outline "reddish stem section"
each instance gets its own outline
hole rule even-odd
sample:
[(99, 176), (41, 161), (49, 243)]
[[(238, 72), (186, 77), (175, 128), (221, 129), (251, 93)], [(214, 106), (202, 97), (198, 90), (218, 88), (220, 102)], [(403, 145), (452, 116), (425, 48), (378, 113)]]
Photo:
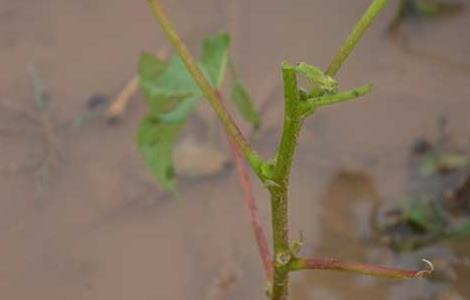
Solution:
[(250, 214), (250, 218), (257, 244), (264, 267), (267, 280), (271, 280), (273, 275), (273, 268), (271, 259), (271, 255), (266, 234), (264, 232), (255, 199), (253, 194), (248, 171), (245, 164), (239, 147), (237, 143), (235, 143), (232, 137), (228, 135), (229, 142), (234, 155), (240, 179), (245, 195), (245, 202), (248, 208)]
[(423, 270), (414, 270), (388, 267), (377, 265), (353, 262), (338, 260), (339, 259), (321, 258), (300, 258), (292, 262), (292, 269), (294, 271), (307, 269), (320, 270), (331, 270), (351, 272), (378, 277), (397, 279), (422, 278), (431, 274), (433, 270), (433, 266), (430, 262), (423, 260), (429, 267), (429, 269)]
[[(242, 152), (240, 147), (229, 133), (225, 131), (231, 149), (233, 154), (239, 175), (240, 180), (245, 196), (245, 203), (249, 211), (250, 220), (251, 222), (258, 248), (264, 267), (266, 279), (269, 281), (273, 279), (273, 266), (271, 258), (272, 258), (270, 249), (268, 245), (268, 241), (267, 236), (263, 228), (262, 224), (251, 185), (249, 172), (246, 166)], [(219, 90), (214, 91), (222, 106), (225, 110), (225, 102), (222, 95)]]

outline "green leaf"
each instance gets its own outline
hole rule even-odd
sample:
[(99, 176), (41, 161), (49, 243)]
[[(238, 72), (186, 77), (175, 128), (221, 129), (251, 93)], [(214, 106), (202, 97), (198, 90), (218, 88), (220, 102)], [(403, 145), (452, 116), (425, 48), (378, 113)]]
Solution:
[(194, 109), (198, 101), (202, 94), (181, 60), (177, 57), (172, 57), (168, 63), (163, 62), (159, 60), (151, 54), (142, 54), (139, 64), (139, 82), (144, 92), (151, 111), (156, 116), (158, 116), (161, 122), (180, 122), (185, 120)]
[[(152, 173), (159, 183), (167, 190), (175, 190), (175, 177), (172, 156), (173, 147), (188, 117), (194, 110), (202, 94), (198, 86), (179, 57), (174, 56), (168, 61), (163, 61), (148, 53), (144, 53), (140, 56), (139, 65), (139, 82), (150, 108), (150, 113), (141, 124), (138, 131), (138, 144)], [(230, 39), (227, 34), (220, 34), (207, 39), (203, 43), (200, 66), (212, 84), (216, 87), (221, 87), (226, 69)]]
[(175, 177), (172, 159), (172, 152), (174, 144), (180, 133), (189, 115), (194, 109), (201, 95), (198, 87), (179, 58), (173, 57), (167, 62), (162, 61), (150, 54), (143, 53), (140, 58), (139, 65), (139, 82), (144, 92), (150, 108), (150, 115), (145, 118), (138, 129), (138, 144), (152, 173), (159, 183), (167, 190), (175, 190)]
[(183, 122), (170, 124), (161, 122), (157, 119), (151, 116), (147, 116), (141, 123), (138, 130), (138, 145), (145, 158), (146, 162), (155, 178), (165, 189), (174, 191), (175, 187), (175, 174), (172, 159), (172, 152), (174, 144), (184, 124)]
[(139, 71), (139, 77), (140, 81), (149, 84), (155, 83), (161, 75), (167, 68), (167, 64), (165, 61), (161, 60), (152, 54), (143, 52), (140, 56), (138, 69)]
[(199, 99), (196, 97), (190, 97), (190, 98), (182, 100), (173, 110), (167, 113), (163, 113), (158, 115), (160, 121), (170, 123), (175, 123), (185, 121), (188, 117), (194, 110)]
[(231, 95), (230, 99), (233, 101), (236, 106), (242, 117), (248, 122), (250, 122), (255, 129), (259, 128), (261, 124), (261, 119), (259, 111), (256, 107), (254, 102), (246, 90), (242, 85), (238, 78), (234, 78), (232, 82), (232, 86)]
[(168, 67), (164, 73), (162, 73), (155, 85), (154, 90), (156, 94), (163, 93), (168, 96), (170, 96), (176, 93), (191, 93), (194, 95), (202, 95), (201, 91), (186, 68), (186, 67), (179, 57), (173, 56), (168, 63)]
[(149, 104), (156, 108), (157, 112), (161, 109), (165, 109), (165, 106), (157, 102), (171, 100), (171, 98), (184, 98), (188, 96), (202, 95), (198, 87), (186, 69), (182, 61), (178, 57), (173, 57), (167, 62), (159, 61), (157, 58), (150, 54), (142, 54), (139, 63), (139, 83), (144, 91)]
[(230, 40), (230, 36), (226, 33), (221, 33), (215, 36), (205, 39), (203, 42), (200, 64), (206, 75), (214, 87), (219, 88), (222, 84), (228, 61), (229, 53)]

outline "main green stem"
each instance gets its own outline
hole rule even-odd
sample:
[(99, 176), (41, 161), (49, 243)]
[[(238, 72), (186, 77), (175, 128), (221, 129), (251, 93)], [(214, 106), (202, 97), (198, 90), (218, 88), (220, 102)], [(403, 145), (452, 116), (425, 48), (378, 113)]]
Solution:
[(270, 186), (271, 197), (272, 223), (274, 255), (274, 273), (272, 289), (272, 299), (285, 299), (288, 288), (288, 280), (290, 256), (288, 228), (288, 196), (289, 176), (293, 159), (297, 145), (298, 136), (303, 124), (303, 120), (301, 117), (299, 93), (297, 86), (296, 71), (294, 67), (283, 62), (282, 69), (282, 75), (284, 84), (285, 114), (282, 134), (276, 157), (273, 177), (274, 185)]
[[(285, 107), (284, 122), (282, 134), (278, 152), (276, 157), (274, 179), (275, 185), (270, 187), (271, 197), (272, 214), (274, 275), (273, 279), (271, 295), (271, 300), (286, 300), (288, 295), (288, 280), (291, 269), (291, 265), (295, 260), (290, 251), (289, 246), (288, 223), (288, 186), (290, 171), (298, 140), (298, 136), (302, 128), (303, 120), (299, 110), (300, 99), (297, 84), (295, 68), (283, 63), (282, 69), (284, 85)], [(357, 44), (379, 13), (385, 6), (389, 0), (374, 0), (354, 28), (328, 67), (326, 74), (333, 76), (338, 72)]]

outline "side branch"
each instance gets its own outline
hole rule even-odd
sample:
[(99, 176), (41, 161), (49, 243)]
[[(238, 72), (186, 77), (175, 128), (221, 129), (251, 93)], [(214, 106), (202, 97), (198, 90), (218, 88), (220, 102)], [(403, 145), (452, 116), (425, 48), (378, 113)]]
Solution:
[(249, 173), (245, 165), (240, 149), (231, 136), (227, 136), (234, 156), (239, 174), (240, 181), (244, 191), (245, 197), (245, 202), (250, 214), (250, 219), (259, 251), (263, 264), (266, 278), (268, 281), (272, 280), (273, 274), (272, 256), (268, 244), (268, 240), (263, 228), (254, 196), (250, 182)]
[[(268, 242), (267, 236), (263, 228), (261, 220), (256, 203), (256, 200), (254, 196), (250, 181), (249, 173), (247, 169), (239, 146), (229, 134), (225, 131), (230, 147), (231, 148), (238, 171), (241, 184), (245, 195), (244, 194), (245, 203), (248, 209), (251, 223), (260, 255), (262, 260), (267, 281), (271, 281), (273, 277), (273, 264), (271, 258), (272, 257)], [(216, 93), (220, 100), (221, 105), (225, 108), (225, 102), (220, 91), (216, 90)]]
[(374, 0), (360, 19), (355, 26), (352, 31), (343, 44), (341, 48), (331, 62), (326, 72), (326, 74), (331, 76), (335, 76), (352, 51), (375, 19), (389, 1), (390, 0)]
[(224, 108), (219, 97), (196, 63), (192, 55), (174, 28), (164, 11), (159, 0), (147, 0), (156, 18), (181, 59), (197, 84), (222, 122), (228, 133), (239, 146), (243, 153), (254, 170), (259, 176), (262, 161), (258, 154), (253, 150), (228, 112)]
[(401, 279), (420, 278), (429, 276), (434, 270), (432, 263), (424, 259), (422, 260), (428, 268), (420, 270), (416, 270), (397, 268), (388, 267), (370, 264), (360, 263), (327, 258), (299, 258), (291, 263), (291, 270), (296, 271), (308, 269), (315, 270), (330, 270), (350, 272), (379, 277), (395, 279)]

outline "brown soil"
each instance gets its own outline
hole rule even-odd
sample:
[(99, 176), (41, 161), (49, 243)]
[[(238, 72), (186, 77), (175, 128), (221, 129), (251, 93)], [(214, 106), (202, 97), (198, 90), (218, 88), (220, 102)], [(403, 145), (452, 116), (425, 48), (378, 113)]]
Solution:
[[(142, 50), (153, 51), (167, 44), (144, 1), (112, 0), (92, 1), (38, 0), (34, 1), (0, 0), (0, 299), (100, 299), (263, 299), (263, 276), (236, 173), (231, 171), (202, 180), (181, 179), (179, 200), (173, 200), (162, 192), (149, 174), (135, 144), (136, 126), (146, 111), (141, 95), (136, 95), (121, 122), (112, 126), (96, 119), (75, 130), (69, 123), (85, 112), (87, 99), (98, 92), (114, 96), (135, 71), (138, 55)], [(373, 93), (356, 102), (323, 109), (307, 122), (292, 175), (291, 226), (293, 234), (301, 229), (306, 241), (304, 252), (365, 261), (373, 246), (358, 242), (356, 211), (366, 203), (396, 198), (405, 188), (408, 147), (417, 136), (434, 136), (437, 117), (445, 115), (452, 131), (461, 145), (468, 147), (470, 129), (469, 114), (470, 46), (470, 9), (453, 18), (413, 24), (404, 28), (412, 46), (420, 51), (408, 51), (386, 36), (385, 28), (396, 4), (390, 6), (353, 54), (338, 77), (345, 89), (373, 81), (376, 87)], [(368, 2), (332, 0), (302, 1), (251, 1), (181, 0), (163, 1), (179, 30), (191, 36), (189, 42), (194, 47), (203, 36), (228, 27), (235, 38), (234, 55), (241, 68), (242, 76), (256, 95), (272, 74), (278, 73), (281, 60), (304, 61), (324, 67)], [(404, 283), (377, 280), (365, 281), (353, 275), (326, 272), (293, 276), (292, 299), (451, 299), (470, 299), (470, 287), (464, 284), (470, 274), (468, 268), (458, 267), (456, 281), (433, 284), (421, 280)], [(282, 100), (277, 77), (272, 86), (276, 92), (265, 112), (264, 129), (254, 144), (264, 155), (269, 155), (277, 143), (282, 109)], [(40, 72), (50, 95), (50, 114), (46, 123), (35, 107), (29, 70), (33, 63)], [(343, 168), (364, 170), (368, 175), (360, 175), (352, 189), (349, 180), (338, 180), (335, 174)], [(266, 225), (269, 218), (267, 194), (257, 185), (256, 192)], [(458, 256), (469, 252), (468, 242), (452, 246)], [(449, 298), (451, 293), (458, 293), (463, 298)]]

